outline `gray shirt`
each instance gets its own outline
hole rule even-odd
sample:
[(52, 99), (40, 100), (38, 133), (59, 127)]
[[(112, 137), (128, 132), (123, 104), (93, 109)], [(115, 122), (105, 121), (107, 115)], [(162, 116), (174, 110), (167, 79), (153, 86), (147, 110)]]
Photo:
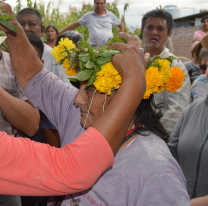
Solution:
[(188, 72), (190, 78), (191, 84), (193, 83), (196, 78), (202, 74), (200, 68), (195, 65), (192, 61), (188, 61), (190, 62), (185, 62), (184, 64)]
[(106, 12), (104, 15), (100, 16), (97, 14), (96, 14), (94, 10), (87, 13), (80, 19), (78, 21), (79, 25), (83, 25), (87, 27), (89, 31), (89, 44), (92, 45), (97, 46), (101, 45), (106, 42), (113, 37), (112, 29), (112, 25), (118, 26), (121, 24), (121, 20), (120, 20), (111, 12), (106, 9), (105, 8)]
[(62, 65), (57, 65), (57, 63), (56, 63), (54, 58), (52, 54), (51, 55), (52, 48), (47, 45), (44, 42), (44, 50), (42, 58), (44, 61), (44, 67), (49, 71), (53, 73), (58, 77), (64, 82), (70, 85), (71, 87), (71, 84), (68, 78), (70, 77), (65, 73), (65, 70)]
[(208, 97), (204, 97), (196, 100), (185, 109), (178, 120), (170, 137), (170, 141), (168, 144), (170, 150), (173, 155), (179, 162), (182, 169), (187, 182), (187, 186), (188, 192), (191, 198), (200, 197), (204, 196), (208, 194), (208, 163), (207, 159), (208, 155), (208, 129), (207, 125), (208, 121)]

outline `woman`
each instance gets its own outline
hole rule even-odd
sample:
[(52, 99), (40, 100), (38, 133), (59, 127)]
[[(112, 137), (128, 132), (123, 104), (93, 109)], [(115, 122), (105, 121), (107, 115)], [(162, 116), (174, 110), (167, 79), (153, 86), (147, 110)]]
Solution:
[(201, 20), (201, 30), (195, 32), (194, 35), (194, 40), (192, 41), (201, 41), (201, 39), (207, 35), (208, 35), (208, 15), (204, 16), (203, 16)]
[[(198, 42), (193, 52), (197, 62), (198, 62), (199, 66), (201, 70), (202, 75), (198, 76), (193, 83), (191, 89), (191, 96), (193, 101), (199, 98), (201, 98), (207, 95), (208, 93), (208, 86), (206, 76), (205, 74), (207, 69), (208, 63), (208, 49), (207, 51), (204, 47), (203, 49), (201, 42)], [(206, 39), (208, 37), (204, 37), (202, 40)]]
[[(207, 119), (208, 107), (208, 96), (203, 97), (195, 101), (184, 110), (175, 127), (171, 134), (170, 141), (168, 144), (172, 154), (178, 160), (180, 165), (182, 169), (187, 182), (187, 188), (190, 198), (194, 198), (201, 197), (208, 195), (208, 166), (207, 162), (208, 150), (208, 135), (207, 137), (208, 129), (207, 125), (208, 117)], [(208, 35), (202, 39), (202, 44), (207, 50), (208, 46)], [(206, 70), (206, 78), (208, 78), (208, 70)]]
[(46, 44), (52, 48), (55, 46), (57, 38), (59, 35), (59, 33), (57, 27), (54, 25), (48, 25), (45, 31), (46, 37)]
[[(92, 147), (83, 144), (80, 140), (87, 141), (97, 142), (97, 137), (91, 132), (96, 130), (98, 134), (104, 135), (111, 146), (113, 151), (116, 152), (122, 136), (134, 123), (132, 117), (135, 112), (136, 104), (138, 105), (143, 95), (145, 88), (144, 70), (145, 64), (142, 51), (134, 46), (118, 43), (110, 47), (123, 52), (112, 57), (112, 63), (118, 70), (122, 78), (122, 83), (115, 95), (101, 94), (95, 91), (93, 87), (86, 87), (87, 81), (82, 81), (78, 95), (76, 89), (69, 87), (51, 73), (43, 68), (35, 54), (26, 40), (23, 31), (18, 24), (14, 24), (19, 28), (17, 34), (14, 38), (8, 31), (8, 42), (14, 67), (19, 60), (19, 65), (14, 68), (18, 82), (24, 89), (30, 100), (49, 117), (52, 122), (58, 129), (63, 142), (71, 142), (75, 137), (76, 139), (69, 150), (65, 147), (61, 149), (53, 148), (41, 144), (29, 142), (28, 146), (27, 140), (8, 138), (2, 138), (1, 145), (1, 155), (3, 154), (0, 166), (0, 172), (1, 182), (0, 193), (22, 193), (26, 195), (35, 193), (45, 195), (71, 194), (82, 190), (83, 179), (77, 180), (84, 175), (88, 176), (90, 172), (92, 176), (97, 176), (96, 170), (101, 171), (99, 166), (104, 164), (100, 156), (99, 152), (94, 153), (94, 158), (90, 160), (89, 155), (82, 152), (83, 148), (92, 153), (97, 145), (101, 153), (103, 153), (102, 146), (98, 144)], [(123, 149), (120, 153), (119, 158), (120, 165), (116, 164), (110, 171), (119, 171), (122, 173), (114, 174), (107, 185), (103, 185), (99, 192), (102, 192), (102, 197), (96, 196), (103, 204), (112, 205), (148, 205), (190, 205), (186, 192), (184, 179), (181, 171), (178, 165), (171, 155), (164, 141), (157, 136), (146, 131), (148, 128), (151, 131), (162, 131), (162, 129), (154, 129), (157, 125), (157, 117), (151, 116), (142, 113), (138, 115), (141, 120), (152, 118), (154, 125), (146, 125), (145, 121), (138, 122), (136, 131), (145, 124), (144, 129), (148, 136), (138, 136), (134, 140), (128, 135), (129, 139), (124, 143)], [(77, 165), (77, 161), (70, 161), (74, 155), (79, 157), (79, 164), (86, 164), (90, 167), (88, 172), (80, 170), (76, 171)], [(120, 34), (120, 37), (124, 37), (128, 44), (135, 44), (136, 37), (130, 37), (130, 35)], [(20, 174), (15, 164), (22, 163), (11, 154), (16, 154), (25, 165)], [(111, 188), (114, 184), (114, 180), (121, 185), (117, 185), (117, 194), (110, 192)], [(24, 50), (28, 51), (24, 55), (25, 62), (20, 62), (21, 58), (17, 53)], [(76, 138), (83, 129), (80, 125), (80, 119), (82, 125), (89, 129), (80, 137)], [(27, 154), (19, 150), (19, 145), (25, 143), (21, 149), (26, 149)], [(73, 104), (75, 95), (76, 96), (75, 102), (81, 107), (79, 108)], [(113, 200), (104, 195), (107, 191), (110, 196)], [(90, 163), (96, 160), (101, 160), (96, 162), (96, 166)], [(78, 177), (73, 179), (71, 175), (75, 173)], [(109, 174), (107, 171), (102, 177), (106, 178)], [(91, 201), (86, 204), (93, 205), (93, 196)], [(5, 8), (5, 3), (0, 3), (0, 6)], [(137, 46), (142, 44), (141, 41), (137, 42)], [(110, 51), (102, 52), (102, 55), (104, 55)], [(138, 112), (142, 112), (144, 108), (140, 108)], [(55, 161), (48, 165), (47, 161), (51, 162), (53, 160)], [(31, 170), (31, 164), (36, 165)], [(113, 49), (112, 53), (119, 53)], [(0, 27), (4, 32), (6, 28)], [(88, 51), (93, 52), (88, 46)], [(59, 176), (58, 180), (53, 178)], [(92, 62), (86, 65), (91, 66)], [(36, 175), (38, 170), (40, 175)], [(8, 142), (11, 140), (14, 144)], [(110, 201), (109, 204), (104, 201)], [(75, 55), (72, 51), (71, 55)]]

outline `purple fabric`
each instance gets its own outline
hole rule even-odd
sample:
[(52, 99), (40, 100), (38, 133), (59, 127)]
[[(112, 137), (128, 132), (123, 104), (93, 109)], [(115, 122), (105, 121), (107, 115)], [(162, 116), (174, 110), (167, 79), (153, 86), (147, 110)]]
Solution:
[(190, 200), (186, 190), (186, 183), (182, 172), (178, 164), (170, 153), (165, 142), (153, 134), (146, 136), (142, 136), (138, 135), (136, 139), (125, 149), (117, 154), (115, 158), (115, 162), (113, 167), (103, 174), (93, 187), (88, 191), (82, 193), (69, 195), (67, 196), (61, 206), (68, 206), (72, 205), (83, 206), (90, 206), (94, 205), (103, 206), (137, 206), (135, 205), (144, 206), (190, 206)]
[[(78, 90), (75, 88), (68, 85), (61, 80), (55, 75), (45, 69), (44, 69), (35, 75), (24, 90), (27, 95), (29, 100), (33, 103), (33, 105), (43, 112), (48, 117), (52, 124), (56, 127), (59, 132), (61, 140), (61, 145), (62, 147), (67, 144), (70, 143), (84, 131), (80, 123), (81, 115), (79, 107), (74, 104), (74, 98)], [(53, 81), (55, 79), (58, 81)]]

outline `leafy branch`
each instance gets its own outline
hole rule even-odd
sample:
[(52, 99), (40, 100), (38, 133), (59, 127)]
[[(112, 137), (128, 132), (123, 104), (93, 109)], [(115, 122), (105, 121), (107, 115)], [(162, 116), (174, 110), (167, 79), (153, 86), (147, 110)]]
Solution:
[(0, 24), (4, 25), (6, 27), (12, 31), (17, 32), (17, 30), (15, 26), (13, 25), (9, 25), (9, 24), (8, 20), (13, 19), (11, 20), (15, 19), (10, 15), (6, 13), (4, 13), (2, 12), (3, 8), (1, 6), (0, 11)]

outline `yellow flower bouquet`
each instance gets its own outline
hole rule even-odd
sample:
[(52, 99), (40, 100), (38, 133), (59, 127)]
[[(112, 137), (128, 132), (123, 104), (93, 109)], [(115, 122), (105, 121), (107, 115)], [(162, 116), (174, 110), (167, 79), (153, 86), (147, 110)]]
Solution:
[[(122, 52), (108, 49), (109, 45), (113, 43), (118, 42), (127, 43), (118, 37), (115, 37), (108, 42), (108, 44), (100, 48), (93, 48), (87, 43), (82, 40), (79, 41), (76, 48), (72, 41), (67, 38), (60, 40), (59, 45), (53, 48), (52, 53), (55, 59), (58, 64), (62, 64), (65, 69), (66, 74), (70, 76), (69, 79), (72, 81), (82, 81), (89, 80), (87, 86), (94, 85), (97, 91), (101, 93), (107, 93), (110, 95), (112, 89), (118, 89), (122, 81), (121, 77), (117, 70), (112, 66), (111, 60), (114, 55)], [(150, 60), (145, 72), (146, 78), (146, 91), (143, 97), (143, 99), (149, 98), (151, 94), (161, 92), (165, 90), (172, 92), (174, 92), (182, 86), (185, 75), (181, 69), (175, 66), (171, 69), (170, 66), (172, 62), (176, 57), (171, 56), (167, 58), (160, 58), (158, 55)], [(79, 73), (75, 72), (77, 67), (79, 67), (80, 71)]]

